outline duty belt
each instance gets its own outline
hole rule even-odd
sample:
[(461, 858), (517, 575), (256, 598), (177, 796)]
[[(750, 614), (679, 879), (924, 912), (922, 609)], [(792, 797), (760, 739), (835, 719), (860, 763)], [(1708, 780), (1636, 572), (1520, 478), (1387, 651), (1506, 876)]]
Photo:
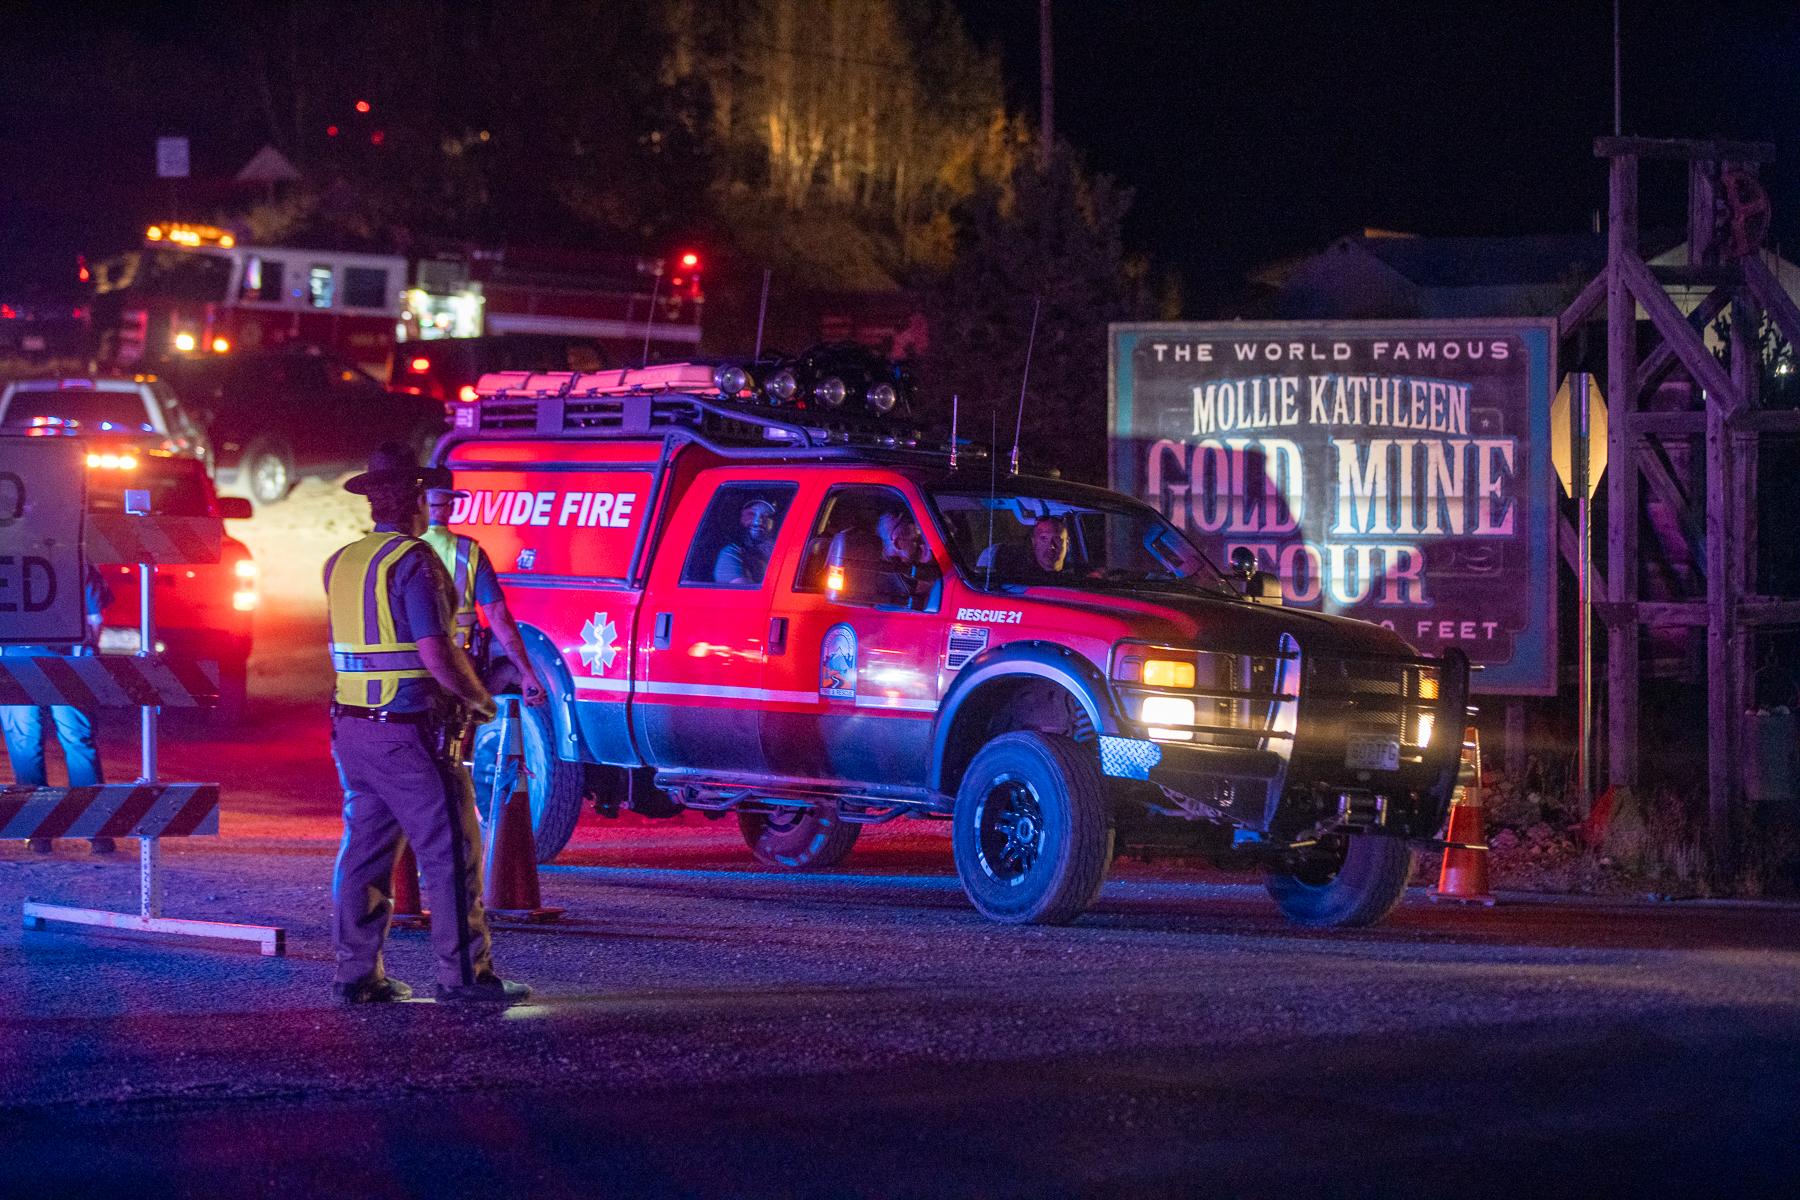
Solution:
[(437, 724), (439, 718), (430, 711), (399, 711), (358, 707), (333, 702), (330, 707), (330, 713), (333, 718), (352, 718), (378, 722), (426, 726)]

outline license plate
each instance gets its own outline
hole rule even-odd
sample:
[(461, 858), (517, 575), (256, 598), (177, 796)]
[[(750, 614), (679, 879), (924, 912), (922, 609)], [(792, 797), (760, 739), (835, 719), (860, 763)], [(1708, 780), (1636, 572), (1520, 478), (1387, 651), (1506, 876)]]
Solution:
[(1350, 736), (1346, 742), (1345, 765), (1351, 769), (1393, 771), (1399, 769), (1399, 743), (1397, 739), (1368, 736)]
[(97, 647), (103, 653), (138, 653), (141, 644), (140, 631), (134, 628), (114, 627), (101, 628)]

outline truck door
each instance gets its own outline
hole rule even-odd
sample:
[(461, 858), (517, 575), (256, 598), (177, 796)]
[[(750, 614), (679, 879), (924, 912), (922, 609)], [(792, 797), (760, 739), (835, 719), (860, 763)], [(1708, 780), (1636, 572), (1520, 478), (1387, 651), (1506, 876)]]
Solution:
[[(833, 486), (817, 500), (793, 577), (776, 589), (769, 624), (784, 644), (770, 650), (765, 679), (771, 698), (764, 715), (761, 745), (770, 770), (782, 775), (904, 787), (924, 785), (938, 694), (943, 566), (949, 561), (934, 532), (920, 523), (917, 503), (893, 486), (869, 483)], [(922, 530), (920, 560), (903, 567), (881, 559), (880, 545), (897, 520)]]
[(766, 771), (760, 735), (771, 595), (775, 587), (777, 552), (799, 484), (758, 474), (723, 470), (707, 474), (686, 496), (663, 537), (639, 620), (637, 642), (641, 671), (634, 683), (633, 718), (652, 765), (737, 775), (757, 775)]

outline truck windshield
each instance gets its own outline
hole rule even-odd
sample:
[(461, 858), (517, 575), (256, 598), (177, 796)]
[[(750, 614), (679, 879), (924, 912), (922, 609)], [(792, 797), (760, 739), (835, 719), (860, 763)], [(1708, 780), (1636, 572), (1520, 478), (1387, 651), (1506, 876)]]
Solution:
[(965, 576), (980, 586), (1047, 585), (1107, 588), (1147, 584), (1178, 585), (1232, 596), (1238, 594), (1194, 545), (1154, 511), (1122, 501), (1115, 505), (1072, 496), (1006, 490), (994, 493), (937, 489), (929, 495)]

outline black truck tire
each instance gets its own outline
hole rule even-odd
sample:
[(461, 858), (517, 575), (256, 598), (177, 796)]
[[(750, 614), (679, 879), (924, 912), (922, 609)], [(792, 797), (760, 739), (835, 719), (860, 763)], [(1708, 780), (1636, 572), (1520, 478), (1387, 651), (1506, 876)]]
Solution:
[(1114, 836), (1103, 780), (1095, 754), (1062, 735), (1023, 731), (1004, 734), (985, 745), (975, 756), (959, 785), (952, 825), (953, 857), (965, 892), (978, 911), (991, 920), (1013, 924), (1064, 924), (1079, 916), (1097, 897), (1113, 857)]
[[(556, 754), (555, 726), (548, 703), (531, 707), (521, 703), (522, 745), (530, 803), (536, 862), (547, 863), (555, 859), (571, 838), (583, 808), (583, 764), (561, 760)], [(494, 777), (500, 754), (501, 722), (497, 719), (477, 728), (472, 753), (472, 767), (477, 807), (484, 822), (488, 819), (493, 802)]]
[(850, 854), (862, 827), (846, 822), (835, 812), (820, 808), (809, 809), (784, 809), (773, 813), (745, 812), (737, 814), (740, 830), (755, 859), (769, 867), (786, 870), (822, 870), (836, 865)]
[(1352, 928), (1373, 925), (1381, 920), (1400, 903), (1411, 871), (1411, 850), (1405, 839), (1376, 835), (1347, 836), (1347, 844), (1340, 864), (1321, 864), (1294, 874), (1270, 870), (1266, 878), (1266, 887), (1287, 919), (1302, 926), (1326, 928)]

